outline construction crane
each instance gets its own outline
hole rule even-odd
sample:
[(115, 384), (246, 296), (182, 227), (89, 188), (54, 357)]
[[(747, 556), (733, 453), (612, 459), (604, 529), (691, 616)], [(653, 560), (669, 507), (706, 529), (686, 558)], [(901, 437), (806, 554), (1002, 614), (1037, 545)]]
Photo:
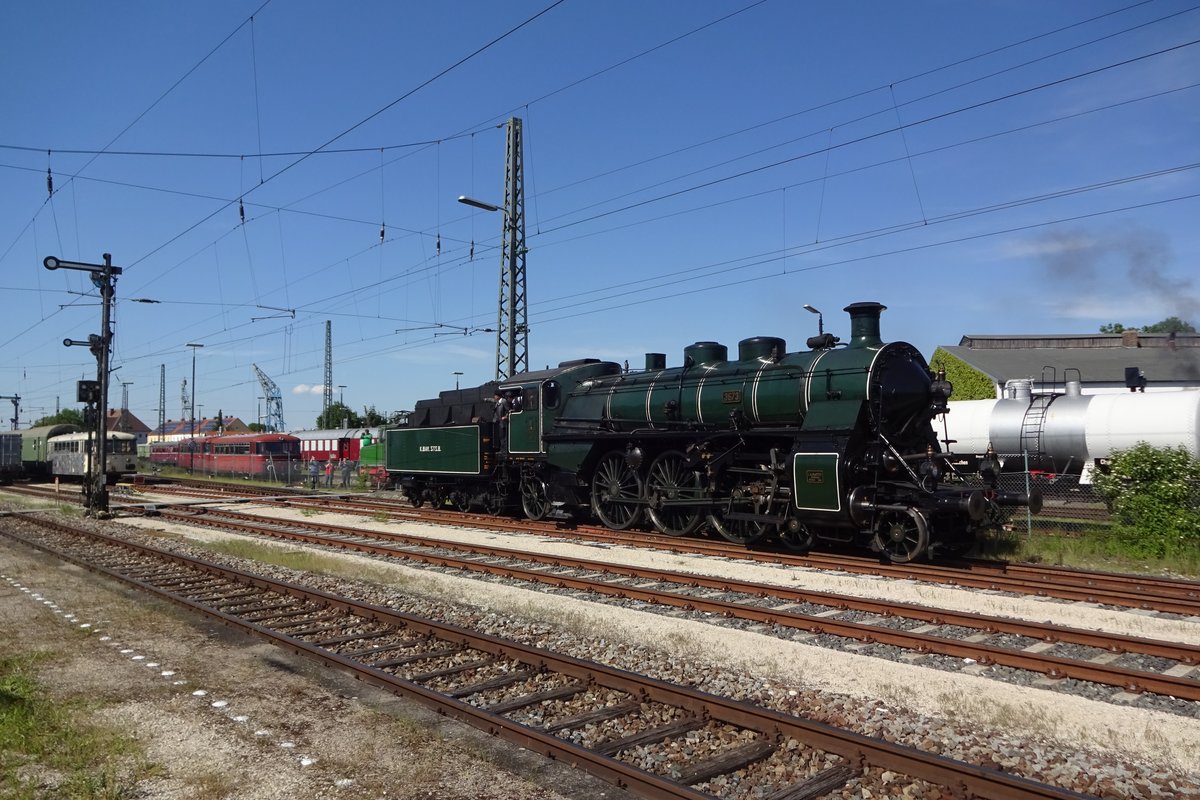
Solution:
[(6, 399), (12, 401), (14, 408), (14, 416), (10, 419), (11, 425), (11, 430), (17, 430), (19, 421), (20, 401), (20, 396), (13, 395), (15, 396), (0, 396), (0, 400)]
[(286, 428), (283, 417), (281, 391), (272, 379), (263, 372), (256, 364), (251, 364), (262, 388), (267, 405), (266, 414), (267, 423), (266, 427), (269, 432), (285, 432)]

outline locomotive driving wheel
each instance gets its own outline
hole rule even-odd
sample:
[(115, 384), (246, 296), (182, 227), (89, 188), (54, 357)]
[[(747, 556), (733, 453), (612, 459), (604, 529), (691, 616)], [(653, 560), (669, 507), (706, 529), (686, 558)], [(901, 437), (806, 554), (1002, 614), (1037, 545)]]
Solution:
[(602, 458), (594, 473), (591, 488), (592, 509), (597, 518), (609, 529), (624, 530), (641, 520), (642, 513), (643, 481), (634, 468), (630, 467), (622, 453), (610, 453)]
[(769, 504), (764, 498), (756, 497), (732, 497), (707, 516), (709, 524), (720, 536), (731, 542), (748, 546), (757, 542), (769, 534), (777, 526), (763, 521), (731, 518), (729, 513), (763, 514)]
[(894, 563), (907, 563), (921, 557), (926, 551), (929, 544), (929, 535), (927, 522), (919, 510), (909, 508), (905, 511), (881, 511), (877, 518), (875, 528), (875, 542), (881, 553)]
[(698, 505), (666, 505), (665, 502), (693, 499), (698, 501), (702, 493), (699, 474), (688, 467), (686, 458), (683, 453), (676, 451), (666, 451), (657, 457), (650, 466), (646, 483), (646, 495), (649, 501), (648, 514), (656, 529), (669, 536), (682, 536), (694, 532), (701, 520), (701, 513)]
[(531, 476), (524, 479), (521, 484), (522, 507), (528, 519), (532, 521), (539, 521), (545, 517), (550, 508), (546, 485), (541, 479)]

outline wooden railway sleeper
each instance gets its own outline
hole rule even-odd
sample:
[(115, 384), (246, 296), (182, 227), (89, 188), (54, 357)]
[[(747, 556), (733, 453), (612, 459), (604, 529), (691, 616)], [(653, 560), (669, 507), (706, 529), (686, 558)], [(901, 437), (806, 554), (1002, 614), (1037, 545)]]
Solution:
[(614, 705), (578, 714), (543, 726), (542, 730), (548, 733), (555, 733), (561, 730), (578, 728), (590, 723), (603, 721), (616, 718), (639, 710), (642, 704), (635, 699)]
[(280, 608), (291, 608), (294, 610), (277, 612), (271, 611), (267, 611), (250, 615), (239, 613), (238, 616), (250, 622), (259, 623), (265, 622), (268, 620), (285, 619), (304, 615), (308, 615), (318, 613), (322, 608), (314, 608), (309, 607), (295, 608), (298, 603), (304, 601), (294, 601), (292, 602), (283, 604)]
[(435, 679), (459, 674), (465, 672), (477, 670), (498, 663), (496, 658), (484, 658), (431, 671), (407, 676), (407, 680), (417, 683), (424, 683)]
[(764, 739), (759, 739), (745, 745), (725, 751), (704, 762), (690, 766), (675, 777), (678, 782), (689, 786), (707, 781), (714, 777), (735, 771), (770, 756), (776, 749), (776, 745)]
[(705, 726), (705, 721), (699, 717), (689, 716), (662, 726), (650, 729), (599, 745), (592, 748), (597, 753), (611, 757), (624, 750), (639, 746), (659, 743), (678, 735), (687, 733)]
[(586, 690), (586, 686), (578, 683), (570, 683), (561, 687), (532, 694), (520, 696), (486, 706), (486, 710), (494, 714), (506, 714), (535, 704), (574, 696)]
[(800, 784), (786, 788), (767, 796), (764, 800), (818, 800), (845, 786), (850, 780), (860, 775), (862, 770), (857, 770), (845, 765), (839, 765), (823, 770)]
[[(278, 601), (270, 603), (262, 603), (245, 608), (237, 612), (237, 615), (251, 621), (256, 621), (252, 615), (258, 614), (284, 608), (289, 608), (295, 606), (295, 601)], [(240, 607), (237, 603), (229, 606), (226, 610)]]
[(356, 623), (348, 623), (340, 621), (335, 621), (320, 625), (316, 625), (310, 628), (295, 631), (291, 631), (288, 635), (294, 638), (305, 638), (320, 633), (324, 633), (333, 630), (345, 630), (347, 626)]
[[(272, 623), (268, 626), (277, 631), (285, 632), (289, 629), (307, 625), (311, 625), (332, 620), (342, 620), (346, 619), (347, 615), (341, 612), (336, 612), (332, 613), (324, 613), (314, 617), (302, 619), (296, 619), (282, 624)], [(293, 633), (285, 634), (291, 636), (297, 636)]]
[(365, 641), (385, 636), (394, 632), (390, 628), (382, 630), (349, 634), (319, 641), (315, 643), (318, 647), (328, 648), (339, 644), (343, 644), (356, 641)]
[(463, 687), (444, 692), (448, 697), (461, 698), (484, 692), (506, 687), (532, 678), (538, 673), (528, 670), (519, 670), (507, 673)]
[(368, 666), (377, 669), (387, 669), (394, 667), (455, 654), (461, 652), (467, 648), (458, 645), (451, 647), (445, 647), (437, 650), (425, 651), (394, 659), (369, 664)]
[(344, 652), (339, 652), (338, 655), (345, 658), (356, 659), (368, 656), (396, 650), (407, 649), (427, 642), (427, 638), (420, 638), (416, 639), (409, 639), (394, 643), (360, 650)]

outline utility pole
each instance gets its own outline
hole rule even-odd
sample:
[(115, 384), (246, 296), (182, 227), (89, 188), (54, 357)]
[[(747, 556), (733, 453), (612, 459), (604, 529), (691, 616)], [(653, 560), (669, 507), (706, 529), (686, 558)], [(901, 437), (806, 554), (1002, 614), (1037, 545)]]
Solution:
[(327, 320), (325, 324), (325, 345), (323, 399), (322, 415), (326, 414), (329, 408), (332, 404), (332, 351), (331, 320)]
[(14, 409), (14, 415), (11, 419), (11, 430), (17, 430), (19, 422), (20, 401), (21, 397), (17, 395), (9, 396), (4, 396), (0, 395), (0, 400), (6, 399), (12, 401)]
[(97, 382), (80, 381), (78, 385), (79, 400), (95, 406), (96, 450), (94, 459), (88, 452), (88, 469), (85, 478), (85, 492), (89, 515), (108, 515), (108, 499), (106, 474), (107, 460), (107, 396), (109, 385), (109, 358), (113, 335), (110, 324), (112, 303), (115, 293), (115, 278), (123, 272), (121, 268), (112, 266), (110, 254), (104, 253), (103, 264), (92, 264), (64, 261), (52, 256), (45, 257), (43, 264), (48, 271), (63, 268), (90, 272), (91, 281), (100, 293), (102, 301), (101, 334), (88, 336), (88, 341), (64, 340), (64, 346), (88, 346), (97, 359)]
[(165, 404), (166, 400), (165, 377), (165, 364), (160, 364), (160, 383), (159, 396), (158, 419), (158, 432), (161, 440), (165, 433)]

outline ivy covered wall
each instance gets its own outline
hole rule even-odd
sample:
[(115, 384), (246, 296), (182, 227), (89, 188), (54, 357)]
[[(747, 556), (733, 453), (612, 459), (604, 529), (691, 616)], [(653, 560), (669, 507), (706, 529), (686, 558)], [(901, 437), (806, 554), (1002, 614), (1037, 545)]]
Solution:
[(995, 384), (989, 376), (939, 347), (934, 353), (930, 363), (933, 370), (945, 369), (947, 378), (953, 385), (952, 401), (992, 399), (996, 398)]

